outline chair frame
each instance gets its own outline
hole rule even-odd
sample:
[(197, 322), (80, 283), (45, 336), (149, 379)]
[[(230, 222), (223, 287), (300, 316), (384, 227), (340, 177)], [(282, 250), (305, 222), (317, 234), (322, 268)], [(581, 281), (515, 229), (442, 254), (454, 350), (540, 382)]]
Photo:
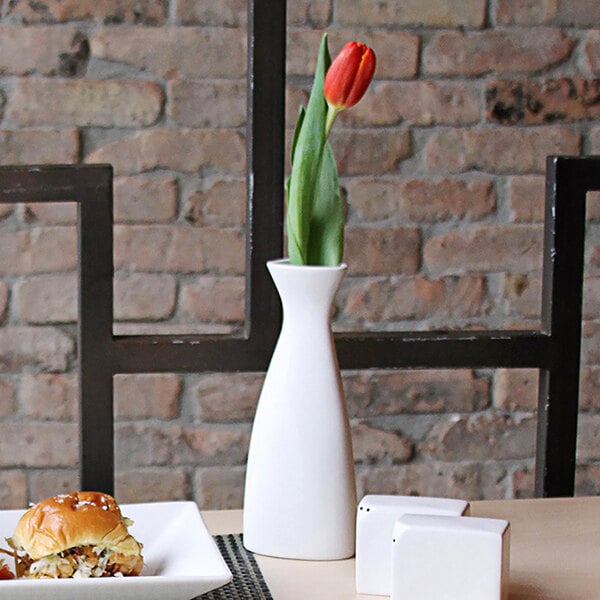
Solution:
[[(0, 203), (43, 202), (76, 202), (78, 207), (79, 278), (78, 361), (80, 416), (80, 487), (114, 492), (114, 444), (113, 377), (118, 374), (265, 371), (280, 329), (281, 307), (264, 263), (283, 254), (283, 179), (285, 124), (285, 72), (286, 2), (249, 1), (248, 40), (248, 68), (246, 298), (244, 331), (235, 335), (113, 335), (113, 174), (111, 165), (49, 165), (0, 167)], [(600, 157), (548, 157), (547, 166), (546, 208), (544, 234), (541, 330), (335, 333), (335, 340), (341, 369), (539, 368), (539, 392), (535, 495), (540, 496), (572, 496), (574, 488), (579, 386), (586, 192), (600, 190)]]

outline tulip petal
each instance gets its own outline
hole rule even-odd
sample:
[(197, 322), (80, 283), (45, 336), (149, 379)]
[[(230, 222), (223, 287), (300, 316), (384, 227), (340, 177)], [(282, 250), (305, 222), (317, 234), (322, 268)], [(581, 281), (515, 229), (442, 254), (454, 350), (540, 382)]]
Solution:
[(374, 74), (376, 63), (375, 52), (364, 44), (353, 41), (345, 45), (332, 63), (326, 75), (324, 86), (324, 95), (329, 105), (339, 110), (355, 105), (362, 97), (370, 83)]
[(360, 65), (363, 52), (360, 45), (356, 42), (348, 42), (343, 48), (332, 63), (326, 75), (324, 86), (324, 94), (329, 104), (335, 107), (347, 106), (347, 98), (351, 91), (355, 81), (356, 74)]
[(346, 99), (346, 107), (354, 106), (364, 95), (373, 77), (376, 64), (374, 52), (369, 48), (366, 49), (362, 56), (351, 88)]

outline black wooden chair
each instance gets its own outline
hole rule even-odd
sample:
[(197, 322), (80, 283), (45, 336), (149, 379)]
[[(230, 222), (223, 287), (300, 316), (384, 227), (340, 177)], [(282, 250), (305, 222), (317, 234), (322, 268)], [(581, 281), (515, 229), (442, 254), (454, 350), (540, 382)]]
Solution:
[[(283, 209), (284, 117), (286, 2), (249, 1), (248, 208), (247, 216), (246, 325), (242, 336), (113, 336), (112, 189), (112, 168), (107, 165), (0, 167), (0, 203), (76, 201), (79, 209), (79, 308), (78, 341), (80, 389), (80, 487), (112, 492), (114, 487), (113, 376), (120, 373), (231, 371), (265, 371), (279, 330), (280, 305), (263, 264), (281, 255), (283, 244)], [(578, 406), (586, 191), (600, 190), (600, 157), (550, 157), (547, 164), (547, 193), (544, 249), (542, 330), (453, 332), (345, 333), (335, 335), (341, 369), (400, 368), (538, 368), (540, 373), (536, 467), (536, 496), (573, 496)]]

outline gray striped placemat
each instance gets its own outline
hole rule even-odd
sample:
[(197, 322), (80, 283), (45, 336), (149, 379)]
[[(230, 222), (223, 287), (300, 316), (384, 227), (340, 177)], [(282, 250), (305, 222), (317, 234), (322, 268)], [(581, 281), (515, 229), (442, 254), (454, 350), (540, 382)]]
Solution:
[(221, 553), (233, 576), (232, 581), (226, 585), (198, 597), (199, 600), (274, 600), (253, 554), (244, 548), (241, 534), (216, 535), (214, 538)]

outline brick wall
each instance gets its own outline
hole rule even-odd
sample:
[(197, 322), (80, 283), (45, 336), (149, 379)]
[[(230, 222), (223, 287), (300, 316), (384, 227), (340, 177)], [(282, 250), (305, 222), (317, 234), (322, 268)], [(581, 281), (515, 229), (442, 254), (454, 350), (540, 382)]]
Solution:
[[(347, 277), (337, 299), (336, 329), (539, 328), (544, 165), (546, 154), (600, 154), (600, 4), (595, 0), (412, 0), (375, 3), (368, 0), (288, 0), (288, 124), (292, 128), (299, 103), (306, 99), (322, 30), (329, 31), (332, 54), (348, 39), (362, 39), (376, 50), (379, 59), (376, 80), (363, 102), (340, 117), (332, 137), (348, 202)], [(120, 332), (230, 332), (239, 329), (243, 320), (246, 8), (242, 0), (111, 0), (95, 2), (3, 0), (0, 24), (0, 164), (111, 162), (115, 168), (115, 331)], [(344, 372), (352, 425), (359, 493), (413, 493), (474, 498), (531, 496), (535, 433), (536, 371), (470, 370)], [(1, 208), (0, 230), (0, 508), (14, 507), (77, 486), (75, 339), (76, 234), (74, 205), (32, 205)], [(117, 494), (122, 501), (194, 498), (204, 507), (240, 507), (247, 445), (262, 375), (165, 375), (116, 377)], [(600, 302), (600, 203), (592, 196), (589, 210), (578, 478), (578, 494), (600, 492)]]

